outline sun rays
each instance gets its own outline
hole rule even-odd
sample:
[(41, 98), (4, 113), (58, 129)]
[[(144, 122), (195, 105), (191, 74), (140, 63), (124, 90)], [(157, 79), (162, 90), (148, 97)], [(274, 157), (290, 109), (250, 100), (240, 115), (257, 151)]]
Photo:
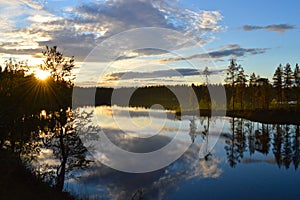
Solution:
[(43, 70), (37, 70), (35, 73), (35, 77), (38, 79), (43, 81), (50, 77), (50, 72)]

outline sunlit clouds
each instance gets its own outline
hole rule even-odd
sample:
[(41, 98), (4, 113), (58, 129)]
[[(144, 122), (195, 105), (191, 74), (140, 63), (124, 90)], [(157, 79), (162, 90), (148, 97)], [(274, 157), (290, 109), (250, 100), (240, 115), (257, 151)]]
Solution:
[(20, 1), (14, 0), (12, 1), (0, 1), (1, 17), (3, 19), (0, 34), (0, 48), (1, 52), (16, 56), (21, 52), (33, 55), (39, 52), (46, 45), (54, 45), (61, 44), (62, 48), (70, 55), (74, 55), (80, 62), (92, 49), (95, 45), (111, 35), (134, 28), (143, 27), (160, 27), (169, 28), (180, 31), (197, 39), (203, 41), (203, 36), (208, 32), (215, 32), (221, 30), (221, 26), (217, 23), (223, 18), (219, 11), (206, 11), (198, 10), (194, 11), (187, 9), (181, 8), (179, 4), (171, 1), (158, 1), (154, 0), (150, 1), (135, 0), (125, 1), (97, 1), (86, 3), (83, 1), (76, 5), (68, 5), (66, 2), (63, 7), (51, 7), (50, 2), (44, 1)]
[[(226, 68), (230, 58), (242, 59), (242, 63), (246, 62), (246, 70), (253, 71), (250, 67), (263, 70), (259, 63), (266, 64), (262, 57), (268, 56), (269, 62), (273, 61), (272, 66), (267, 67), (275, 67), (280, 62), (279, 57), (272, 54), (286, 54), (289, 58), (295, 55), (298, 27), (293, 16), (289, 17), (285, 14), (278, 12), (278, 19), (267, 18), (262, 14), (276, 12), (275, 8), (264, 10), (267, 5), (263, 4), (258, 8), (249, 7), (249, 11), (244, 7), (240, 7), (240, 3), (234, 2), (212, 2), (160, 0), (80, 0), (76, 1), (56, 0), (0, 0), (0, 55), (2, 60), (12, 57), (18, 60), (28, 60), (29, 65), (34, 65), (42, 64), (42, 58), (41, 53), (45, 46), (58, 46), (65, 56), (74, 56), (78, 67), (83, 66), (77, 63), (82, 63), (96, 46), (116, 35), (129, 30), (146, 27), (158, 27), (177, 31), (194, 41), (204, 49), (194, 48), (189, 45), (179, 47), (171, 51), (180, 51), (182, 47), (185, 51), (181, 56), (171, 55), (159, 49), (134, 49), (130, 51), (123, 51), (122, 46), (116, 50), (117, 57), (112, 67), (119, 69), (117, 73), (130, 70), (134, 67), (144, 67), (144, 63), (148, 63), (147, 72), (156, 71), (163, 64), (169, 63), (171, 68), (190, 68), (185, 62), (195, 62), (201, 68), (209, 67)], [(92, 70), (87, 76), (86, 80), (82, 81), (82, 85), (98, 82), (97, 78), (88, 76), (94, 72)], [(106, 65), (101, 63), (96, 67), (90, 67), (96, 70)], [(248, 18), (249, 12), (256, 13), (256, 17)], [(208, 60), (212, 60), (216, 66), (205, 64)], [(291, 15), (295, 15), (295, 11), (290, 11)], [(175, 39), (170, 35), (168, 39)], [(297, 8), (292, 5), (288, 7)], [(295, 45), (292, 49), (288, 47)]]

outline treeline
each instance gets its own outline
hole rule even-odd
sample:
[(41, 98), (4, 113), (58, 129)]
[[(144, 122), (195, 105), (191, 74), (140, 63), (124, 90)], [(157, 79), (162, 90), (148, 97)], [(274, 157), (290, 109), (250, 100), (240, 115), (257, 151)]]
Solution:
[[(111, 88), (76, 88), (83, 93), (91, 90), (95, 90), (95, 106), (116, 104), (122, 106), (135, 106), (150, 107), (155, 104), (159, 104), (168, 109), (179, 111), (204, 110), (226, 110), (229, 112), (250, 111), (298, 111), (300, 108), (300, 71), (298, 63), (293, 71), (288, 63), (284, 68), (281, 64), (275, 71), (272, 83), (266, 78), (262, 78), (253, 72), (249, 78), (244, 71), (242, 66), (237, 64), (235, 60), (231, 60), (228, 68), (224, 86), (221, 84), (211, 84), (193, 85), (189, 86), (185, 85), (169, 86), (153, 86), (138, 88), (119, 88), (115, 89)], [(132, 93), (129, 104), (121, 99), (129, 93)], [(81, 104), (88, 104), (83, 99)], [(183, 107), (182, 98), (185, 102)], [(197, 97), (195, 100), (194, 95)]]
[(227, 75), (225, 81), (226, 92), (228, 101), (228, 110), (256, 110), (258, 109), (263, 110), (286, 109), (295, 108), (299, 109), (300, 95), (300, 70), (297, 63), (293, 71), (290, 64), (286, 64), (284, 67), (280, 64), (277, 68), (274, 74), (272, 83), (266, 78), (261, 78), (254, 73), (252, 73), (249, 77), (246, 75), (242, 66), (237, 64), (235, 60), (231, 60), (227, 71)]

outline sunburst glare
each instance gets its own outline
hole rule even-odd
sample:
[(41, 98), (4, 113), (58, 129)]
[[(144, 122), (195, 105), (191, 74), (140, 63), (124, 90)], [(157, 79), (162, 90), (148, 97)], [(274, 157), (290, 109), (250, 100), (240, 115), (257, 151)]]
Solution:
[(50, 76), (50, 72), (43, 70), (37, 70), (35, 73), (35, 77), (40, 80), (45, 80)]

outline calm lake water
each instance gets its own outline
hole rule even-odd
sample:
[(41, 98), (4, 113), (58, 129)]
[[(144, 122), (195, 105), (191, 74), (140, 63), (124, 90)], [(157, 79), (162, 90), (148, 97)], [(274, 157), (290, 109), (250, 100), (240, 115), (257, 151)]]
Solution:
[[(300, 135), (299, 126), (293, 125), (273, 125), (263, 124), (242, 119), (223, 117), (206, 117), (184, 116), (178, 118), (171, 112), (135, 108), (103, 107), (94, 108), (81, 108), (81, 110), (94, 111), (91, 123), (100, 127), (114, 144), (125, 150), (140, 153), (145, 153), (158, 150), (168, 144), (172, 140), (177, 140), (183, 143), (190, 143), (189, 148), (181, 157), (171, 164), (152, 172), (144, 173), (129, 173), (116, 170), (101, 164), (101, 152), (95, 153), (98, 149), (94, 149), (90, 157), (96, 161), (88, 169), (80, 171), (74, 171), (69, 174), (65, 188), (80, 197), (91, 199), (137, 199), (141, 198), (146, 199), (300, 199), (300, 174), (298, 168), (300, 160)], [(153, 163), (158, 161), (154, 158)]]

